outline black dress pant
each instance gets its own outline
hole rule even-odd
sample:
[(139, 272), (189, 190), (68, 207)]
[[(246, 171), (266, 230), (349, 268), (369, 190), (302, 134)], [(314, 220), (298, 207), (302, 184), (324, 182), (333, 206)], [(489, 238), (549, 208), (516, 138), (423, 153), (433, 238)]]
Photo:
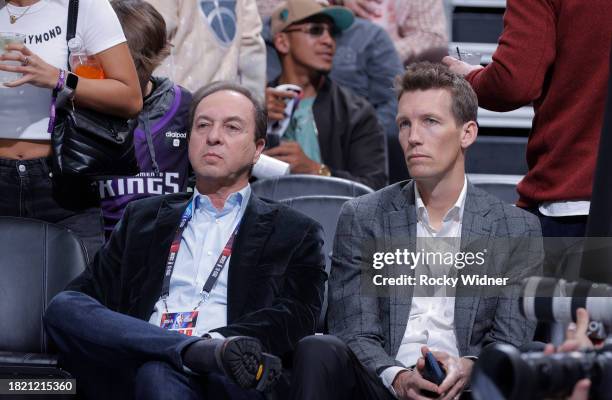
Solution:
[(389, 390), (385, 387), (379, 377), (365, 368), (346, 344), (334, 336), (328, 335), (306, 337), (299, 342), (294, 358), (293, 380), (291, 400), (396, 400)]

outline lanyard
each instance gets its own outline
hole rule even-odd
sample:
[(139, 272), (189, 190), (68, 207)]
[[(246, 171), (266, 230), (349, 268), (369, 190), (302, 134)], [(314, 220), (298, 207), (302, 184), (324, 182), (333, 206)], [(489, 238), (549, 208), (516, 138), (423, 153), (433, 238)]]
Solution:
[[(176, 232), (170, 248), (170, 252), (167, 260), (161, 296), (167, 313), (168, 312), (167, 301), (170, 289), (170, 282), (185, 227), (192, 217), (193, 213), (193, 201), (191, 201), (181, 216), (181, 220)], [(197, 310), (208, 298), (232, 252), (232, 248), (234, 240), (240, 225), (239, 221), (224, 247), (202, 289), (200, 293), (200, 300), (193, 310)]]

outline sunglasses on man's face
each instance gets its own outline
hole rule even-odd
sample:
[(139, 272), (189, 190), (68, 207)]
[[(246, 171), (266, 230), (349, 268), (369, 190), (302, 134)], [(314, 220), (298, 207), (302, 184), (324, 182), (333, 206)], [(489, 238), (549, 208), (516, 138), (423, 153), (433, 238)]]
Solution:
[(314, 38), (318, 38), (322, 36), (326, 31), (331, 37), (335, 37), (337, 33), (333, 27), (329, 25), (325, 24), (309, 24), (304, 26), (285, 30), (284, 32), (300, 32), (305, 33)]

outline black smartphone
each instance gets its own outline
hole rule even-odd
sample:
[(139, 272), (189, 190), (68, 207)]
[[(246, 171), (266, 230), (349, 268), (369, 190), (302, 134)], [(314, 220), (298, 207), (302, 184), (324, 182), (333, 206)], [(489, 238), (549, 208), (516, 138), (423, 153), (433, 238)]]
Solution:
[(446, 376), (443, 366), (435, 357), (431, 352), (427, 352), (425, 356), (425, 369), (423, 377), (434, 384), (439, 385), (442, 383)]
[[(427, 352), (425, 356), (425, 368), (422, 374), (423, 378), (439, 386), (444, 380), (446, 376), (443, 366), (435, 357), (431, 352)], [(427, 390), (421, 390), (420, 393), (424, 396), (430, 398), (437, 398), (440, 396), (438, 394)]]

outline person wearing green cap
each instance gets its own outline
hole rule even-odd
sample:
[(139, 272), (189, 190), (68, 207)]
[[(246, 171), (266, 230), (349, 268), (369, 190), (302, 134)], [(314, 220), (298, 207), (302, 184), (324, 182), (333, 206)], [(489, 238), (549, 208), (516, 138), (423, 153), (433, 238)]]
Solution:
[[(334, 83), (328, 76), (336, 49), (335, 34), (350, 27), (354, 19), (352, 12), (344, 7), (326, 7), (313, 0), (288, 0), (277, 7), (271, 17), (271, 27), (274, 43), (281, 60), (282, 70), (280, 76), (271, 82), (266, 92), (266, 103), (270, 122), (291, 118), (280, 145), (267, 150), (265, 154), (289, 163), (292, 173), (334, 176), (363, 183), (375, 189), (383, 187), (387, 181), (387, 161), (384, 132), (378, 122), (374, 109), (367, 101)], [(291, 116), (284, 115), (286, 101), (297, 96), (297, 94), (274, 89), (278, 84), (292, 84), (300, 87), (299, 103)]]

